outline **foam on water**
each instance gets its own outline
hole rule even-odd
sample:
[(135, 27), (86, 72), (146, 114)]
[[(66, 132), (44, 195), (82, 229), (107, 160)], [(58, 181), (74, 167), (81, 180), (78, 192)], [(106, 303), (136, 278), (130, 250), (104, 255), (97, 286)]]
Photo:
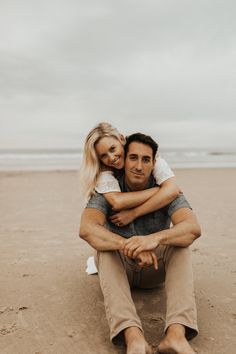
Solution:
[[(75, 149), (59, 150), (55, 149), (53, 150), (36, 150), (0, 151), (0, 170), (5, 171), (34, 170), (32, 171), (45, 170), (78, 170), (81, 162), (82, 154), (82, 149)], [(161, 155), (169, 164), (173, 168), (206, 168), (229, 167), (236, 167), (236, 152), (232, 151), (211, 151), (192, 149), (185, 150), (183, 149), (162, 150)]]

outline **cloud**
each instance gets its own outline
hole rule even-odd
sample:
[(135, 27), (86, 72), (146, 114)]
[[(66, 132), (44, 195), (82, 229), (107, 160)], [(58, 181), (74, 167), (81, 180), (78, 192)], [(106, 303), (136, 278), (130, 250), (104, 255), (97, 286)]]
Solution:
[(53, 130), (59, 134), (71, 130), (83, 135), (98, 121), (107, 120), (129, 132), (135, 126), (142, 128), (146, 125), (161, 124), (182, 125), (182, 129), (187, 129), (183, 121), (194, 125), (198, 121), (229, 122), (228, 127), (235, 117), (236, 105), (234, 97), (236, 82), (236, 25), (234, 17), (236, 6), (234, 1), (212, 0), (193, 2), (182, 0), (177, 2), (148, 0), (144, 2), (139, 0), (115, 1), (87, 1), (83, 0), (58, 1), (54, 0), (35, 2), (27, 0), (17, 1), (12, 0), (1, 5), (0, 20), (0, 102), (1, 108), (0, 123), (4, 128), (4, 132), (0, 133), (0, 137), (6, 133), (22, 136), (25, 131), (42, 135)]

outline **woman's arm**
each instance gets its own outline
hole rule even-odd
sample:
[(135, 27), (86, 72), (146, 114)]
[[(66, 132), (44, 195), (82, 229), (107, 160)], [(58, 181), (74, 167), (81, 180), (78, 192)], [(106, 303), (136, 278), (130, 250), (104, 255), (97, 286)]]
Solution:
[(113, 175), (112, 171), (104, 171), (100, 173), (95, 190), (99, 193), (103, 195), (108, 202), (112, 207), (113, 210), (118, 211), (133, 208), (145, 202), (155, 194), (159, 188), (157, 187), (152, 188), (137, 192), (124, 192), (126, 193), (121, 192), (119, 184), (117, 179)]
[(157, 210), (167, 205), (171, 202), (177, 197), (180, 192), (180, 190), (177, 184), (176, 179), (173, 172), (166, 161), (162, 158), (159, 157), (155, 162), (155, 166), (153, 171), (153, 175), (155, 179), (157, 184), (160, 185), (160, 190), (151, 198), (143, 204), (134, 209), (134, 214), (135, 218), (139, 217), (146, 214)]
[(103, 193), (103, 195), (108, 202), (112, 207), (113, 211), (117, 211), (134, 208), (141, 205), (141, 204), (146, 202), (156, 194), (160, 188), (159, 187), (156, 187), (148, 189), (142, 191), (128, 192), (113, 192)]
[(171, 202), (178, 196), (181, 191), (176, 181), (176, 177), (172, 177), (162, 183), (159, 190), (148, 200), (142, 204), (138, 206), (133, 209), (135, 218), (139, 217), (148, 213), (150, 213), (157, 210), (162, 208), (167, 205)]
[(150, 213), (159, 209), (167, 205), (171, 202), (178, 196), (181, 191), (176, 181), (176, 177), (171, 177), (162, 183), (159, 189), (155, 194), (142, 204), (132, 209), (128, 210), (123, 210), (117, 213), (110, 218), (113, 223), (119, 226), (123, 226), (129, 224), (135, 219), (143, 215)]

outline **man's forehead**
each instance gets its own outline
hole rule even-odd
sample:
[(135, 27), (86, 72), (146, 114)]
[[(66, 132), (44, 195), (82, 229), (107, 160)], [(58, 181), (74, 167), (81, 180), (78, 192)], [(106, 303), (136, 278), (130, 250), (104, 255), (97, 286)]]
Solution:
[(153, 152), (151, 147), (149, 145), (139, 142), (133, 142), (129, 144), (128, 149), (128, 154), (134, 154), (143, 155), (152, 157)]

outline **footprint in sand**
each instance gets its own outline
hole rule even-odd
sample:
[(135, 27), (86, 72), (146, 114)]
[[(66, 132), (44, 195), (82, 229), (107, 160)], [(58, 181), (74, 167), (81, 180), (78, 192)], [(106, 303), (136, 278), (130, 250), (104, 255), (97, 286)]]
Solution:
[(18, 329), (23, 329), (28, 327), (28, 325), (24, 317), (23, 316), (23, 311), (28, 309), (28, 307), (24, 306), (18, 307), (20, 308), (15, 309), (11, 306), (8, 306), (0, 308), (0, 336), (8, 335), (14, 332)]

